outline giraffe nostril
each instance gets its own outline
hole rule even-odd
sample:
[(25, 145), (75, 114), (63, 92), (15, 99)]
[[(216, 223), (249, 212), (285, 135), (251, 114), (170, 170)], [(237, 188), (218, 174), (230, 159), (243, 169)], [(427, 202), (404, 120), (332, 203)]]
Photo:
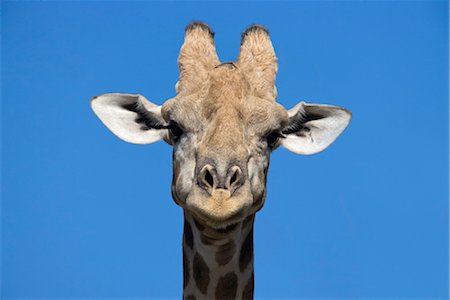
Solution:
[(229, 173), (232, 176), (229, 176), (228, 187), (231, 191), (232, 193), (240, 187), (243, 183), (243, 177), (241, 169), (237, 166), (233, 166), (231, 169)]
[(230, 180), (230, 185), (234, 185), (232, 184), (235, 183), (237, 181), (238, 177), (238, 172), (236, 169), (232, 176)]
[(197, 184), (207, 192), (211, 194), (213, 189), (216, 188), (217, 182), (218, 184), (217, 177), (217, 172), (214, 167), (208, 164), (201, 169), (197, 176), (198, 180), (197, 179)]
[(205, 174), (204, 175), (204, 179), (209, 186), (212, 187), (213, 187), (214, 183), (214, 180), (212, 174), (208, 171), (210, 170), (206, 170)]

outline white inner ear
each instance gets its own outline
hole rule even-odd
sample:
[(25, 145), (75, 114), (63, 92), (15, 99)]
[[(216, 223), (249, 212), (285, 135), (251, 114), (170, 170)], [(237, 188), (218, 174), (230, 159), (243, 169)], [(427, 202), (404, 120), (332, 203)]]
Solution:
[(162, 120), (161, 113), (161, 106), (152, 103), (141, 95), (112, 93), (111, 94), (105, 94), (93, 98), (91, 102), (91, 107), (95, 113), (107, 128), (117, 136), (127, 142), (137, 144), (149, 144), (161, 140), (168, 130), (163, 129), (152, 129), (144, 128), (142, 124), (135, 121), (140, 117), (136, 112), (128, 110), (123, 106), (132, 105), (141, 105), (147, 110)]
[(281, 145), (287, 149), (297, 154), (308, 155), (314, 154), (322, 151), (332, 144), (348, 125), (351, 119), (351, 112), (343, 108), (328, 105), (314, 104), (308, 104), (301, 102), (292, 109), (288, 111), (289, 118), (295, 118), (298, 113), (305, 116), (309, 114), (322, 116), (320, 117), (322, 118), (304, 122), (299, 126), (304, 127), (296, 132), (284, 135), (287, 136), (281, 140)]

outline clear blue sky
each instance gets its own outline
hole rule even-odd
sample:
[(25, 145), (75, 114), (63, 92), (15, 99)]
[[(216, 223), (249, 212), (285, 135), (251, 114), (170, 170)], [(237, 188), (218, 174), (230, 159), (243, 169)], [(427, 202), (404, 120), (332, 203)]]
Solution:
[(237, 57), (241, 30), (253, 23), (261, 23), (269, 28), (279, 60), (278, 90), (280, 103), (289, 108), (300, 101), (335, 104), (353, 110), (353, 122), (336, 143), (320, 155), (301, 157), (279, 148), (272, 156), (266, 205), (257, 217), (255, 228), (256, 274), (256, 298), (367, 297), (446, 298), (448, 294), (448, 110), (448, 5), (445, 1), (237, 2), (106, 2), (100, 1), (46, 2), (4, 2), (2, 7), (2, 297), (7, 298), (117, 298), (180, 297), (182, 289), (182, 261), (181, 254), (182, 210), (170, 199), (171, 148), (163, 143), (145, 146), (128, 145), (109, 133), (89, 109), (91, 96), (108, 92), (140, 93), (157, 104), (175, 95), (174, 88), (178, 76), (177, 57), (186, 24), (192, 20), (204, 20), (216, 31), (216, 45), (222, 61), (232, 61)]

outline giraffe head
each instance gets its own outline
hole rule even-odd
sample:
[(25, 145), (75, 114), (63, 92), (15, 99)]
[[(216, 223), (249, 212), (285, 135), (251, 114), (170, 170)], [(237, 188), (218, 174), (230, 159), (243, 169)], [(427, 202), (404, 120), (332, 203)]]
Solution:
[(215, 228), (222, 228), (241, 221), (263, 207), (266, 192), (266, 180), (271, 152), (280, 146), (299, 154), (308, 155), (322, 151), (338, 137), (350, 122), (351, 113), (343, 108), (326, 105), (300, 103), (288, 111), (275, 101), (277, 96), (275, 81), (277, 66), (275, 53), (267, 30), (260, 26), (252, 26), (243, 33), (239, 57), (236, 63), (221, 63), (216, 53), (213, 38), (214, 34), (206, 24), (195, 22), (187, 27), (184, 41), (179, 57), (180, 76), (176, 86), (177, 95), (160, 106), (153, 104), (140, 95), (122, 94), (106, 94), (94, 98), (91, 103), (92, 109), (106, 126), (116, 135), (127, 142), (139, 144), (149, 144), (162, 139), (173, 147), (173, 171), (172, 194), (175, 202), (193, 215), (200, 222)]

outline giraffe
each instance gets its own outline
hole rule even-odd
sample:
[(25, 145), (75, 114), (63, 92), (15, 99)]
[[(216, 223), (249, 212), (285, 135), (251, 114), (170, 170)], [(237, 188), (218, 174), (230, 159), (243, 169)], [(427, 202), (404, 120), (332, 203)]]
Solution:
[(186, 27), (184, 40), (178, 59), (180, 73), (176, 88), (176, 96), (168, 100), (161, 106), (152, 103), (141, 95), (129, 94), (105, 94), (92, 98), (91, 108), (108, 129), (127, 142), (138, 144), (148, 144), (163, 140), (173, 147), (173, 166), (172, 195), (174, 202), (184, 210), (184, 224), (182, 248), (183, 266), (183, 299), (253, 299), (254, 288), (253, 228), (256, 214), (264, 205), (266, 193), (266, 182), (271, 152), (281, 146), (297, 154), (308, 155), (320, 152), (332, 144), (348, 125), (351, 119), (351, 112), (341, 107), (301, 102), (291, 109), (287, 110), (276, 102), (277, 94), (275, 83), (277, 60), (267, 29), (259, 25), (252, 25), (242, 33), (239, 57), (236, 62), (221, 63), (216, 53), (213, 32), (204, 22), (193, 22)]

